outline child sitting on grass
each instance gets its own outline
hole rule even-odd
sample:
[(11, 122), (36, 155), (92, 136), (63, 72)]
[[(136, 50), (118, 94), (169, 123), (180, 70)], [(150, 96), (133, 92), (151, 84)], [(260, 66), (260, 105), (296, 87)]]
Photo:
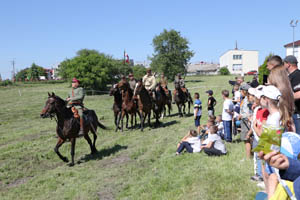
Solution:
[(223, 141), (224, 139), (224, 128), (222, 120), (222, 115), (218, 115), (216, 118), (216, 125), (218, 129), (217, 133), (222, 139)]
[(184, 136), (178, 144), (177, 147), (176, 155), (179, 155), (185, 148), (189, 154), (190, 153), (200, 152), (200, 138), (197, 137), (197, 131), (193, 130), (190, 130), (186, 136)]
[(222, 140), (220, 136), (217, 134), (217, 130), (218, 130), (216, 126), (211, 126), (210, 129), (210, 133), (207, 140), (208, 140), (208, 143), (206, 145), (202, 146), (201, 147), (208, 156), (218, 156), (225, 155), (227, 152), (225, 145)]

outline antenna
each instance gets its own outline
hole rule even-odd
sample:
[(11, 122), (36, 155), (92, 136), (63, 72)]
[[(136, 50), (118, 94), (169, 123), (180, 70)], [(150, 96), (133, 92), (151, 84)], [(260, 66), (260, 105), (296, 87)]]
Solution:
[(12, 81), (15, 81), (15, 60), (14, 59), (11, 61), (13, 69), (12, 70)]
[(235, 50), (238, 50), (238, 46), (237, 41), (236, 39), (235, 46)]

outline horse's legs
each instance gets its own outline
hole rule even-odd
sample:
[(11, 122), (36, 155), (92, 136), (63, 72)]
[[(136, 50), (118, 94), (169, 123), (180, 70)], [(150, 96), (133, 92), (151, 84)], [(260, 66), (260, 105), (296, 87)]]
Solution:
[(93, 135), (93, 152), (97, 152), (96, 146), (95, 146), (97, 138), (97, 124), (90, 123), (92, 124), (90, 124), (91, 126), (91, 131)]
[[(125, 114), (127, 116), (129, 115), (124, 111), (122, 111), (121, 118), (121, 130), (123, 133), (123, 121)], [(128, 123), (128, 117), (127, 118), (127, 125)]]
[(90, 146), (91, 152), (91, 154), (94, 154), (95, 152), (95, 148), (94, 150), (92, 142), (88, 134), (84, 134), (84, 137)]
[[(141, 131), (143, 131), (144, 125), (144, 116), (143, 111), (140, 111), (141, 125)], [(146, 114), (145, 117), (146, 119)]]
[[(151, 127), (150, 119), (151, 117), (151, 110), (148, 114), (148, 126)], [(146, 117), (145, 116), (145, 118), (146, 118)]]
[(71, 141), (71, 160), (72, 160), (70, 164), (70, 166), (74, 166), (74, 160), (75, 150), (76, 138), (71, 138), (70, 143)]
[(129, 116), (127, 112), (126, 114), (126, 127), (128, 130), (128, 120)]
[(183, 114), (186, 114), (185, 108), (186, 108), (185, 102), (183, 105)]
[(190, 106), (191, 102), (189, 100), (188, 102), (188, 114), (190, 114)]
[(120, 121), (121, 117), (121, 112), (119, 112), (118, 116), (119, 114), (117, 121), (117, 126), (115, 132), (117, 132), (119, 128)]
[(59, 151), (60, 146), (66, 141), (64, 140), (59, 137), (58, 136), (58, 140), (56, 145), (54, 149), (54, 150), (56, 153), (60, 158), (62, 160), (65, 162), (69, 162), (67, 157), (62, 156)]
[(131, 115), (131, 128), (130, 126), (131, 130), (133, 127), (133, 123), (134, 113), (129, 114)]

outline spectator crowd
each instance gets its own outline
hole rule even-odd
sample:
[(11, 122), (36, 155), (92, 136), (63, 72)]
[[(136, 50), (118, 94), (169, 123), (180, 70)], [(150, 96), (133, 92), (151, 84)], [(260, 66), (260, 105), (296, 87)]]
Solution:
[[(269, 77), (264, 77), (264, 81), (263, 85), (259, 85), (256, 78), (252, 83), (245, 83), (243, 77), (237, 77), (234, 83), (231, 97), (229, 90), (222, 90), (223, 106), (221, 115), (215, 116), (215, 107), (217, 103), (212, 90), (205, 91), (208, 95), (207, 111), (209, 116), (205, 125), (200, 125), (200, 121), (203, 111), (199, 93), (194, 93), (194, 122), (197, 130), (190, 130), (180, 141), (177, 146), (176, 155), (180, 155), (185, 150), (190, 153), (203, 152), (209, 156), (223, 156), (227, 154), (226, 143), (231, 143), (233, 140), (233, 135), (240, 135), (239, 139), (244, 143), (246, 153), (245, 157), (249, 159), (253, 157), (254, 165), (248, 167), (253, 167), (254, 173), (250, 180), (257, 181), (257, 185), (263, 189), (263, 192), (258, 193), (257, 199), (300, 199), (300, 88), (300, 72), (297, 59), (293, 56), (288, 56), (283, 60), (278, 56), (273, 56), (268, 59), (267, 67), (270, 72)], [(272, 132), (279, 140), (279, 144), (275, 141), (270, 140)]]

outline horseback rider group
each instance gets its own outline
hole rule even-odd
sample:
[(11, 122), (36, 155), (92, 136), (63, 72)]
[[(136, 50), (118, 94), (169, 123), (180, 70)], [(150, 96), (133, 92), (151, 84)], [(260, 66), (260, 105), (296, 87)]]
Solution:
[[(84, 88), (80, 87), (80, 82), (78, 79), (74, 78), (72, 80), (72, 88), (66, 100), (68, 102), (67, 105), (68, 108), (72, 107), (72, 111), (74, 112), (75, 117), (77, 113), (78, 114), (80, 121), (80, 128), (79, 135), (83, 135), (84, 133), (84, 127), (83, 108), (84, 110), (83, 101), (85, 96), (85, 92)], [(155, 91), (157, 91), (159, 87), (157, 87), (155, 76), (152, 74), (151, 69), (147, 69), (147, 74), (143, 77), (142, 82), (145, 87), (148, 91), (151, 97), (155, 100)], [(175, 78), (174, 85), (178, 84), (185, 95), (187, 99), (188, 97), (188, 91), (185, 87), (185, 83), (183, 77), (182, 79), (181, 74), (177, 74), (177, 77)], [(171, 97), (171, 93), (168, 89), (168, 83), (167, 76), (166, 78), (163, 72), (158, 83), (163, 89), (166, 95), (170, 95)], [(132, 91), (134, 91), (137, 82), (132, 73), (130, 73), (128, 77), (129, 78), (128, 82)], [(177, 93), (176, 87), (173, 91), (173, 95), (172, 102), (174, 105), (175, 101), (175, 96)], [(127, 82), (126, 77), (122, 75), (120, 83), (122, 81), (123, 81)]]

